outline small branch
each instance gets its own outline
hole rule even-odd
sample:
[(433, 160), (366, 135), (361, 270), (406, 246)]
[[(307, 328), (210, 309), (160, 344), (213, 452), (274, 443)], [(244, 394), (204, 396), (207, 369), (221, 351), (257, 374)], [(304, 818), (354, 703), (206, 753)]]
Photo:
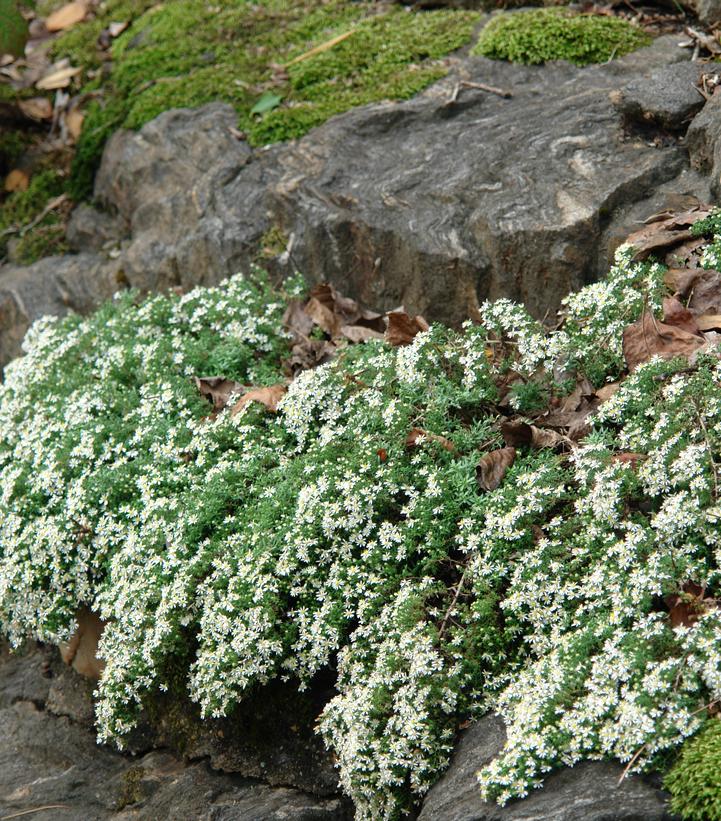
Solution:
[(643, 752), (647, 747), (647, 743), (644, 743), (636, 752), (630, 760), (619, 778), (616, 786), (620, 786), (620, 785), (626, 777), (629, 771), (640, 757)]
[(13, 819), (32, 814), (52, 809), (72, 809), (68, 804), (50, 804), (17, 812), (12, 814), (3, 816), (0, 821), (9, 821), (9, 819)]
[(479, 90), (496, 95), (505, 99), (510, 99), (513, 95), (511, 91), (505, 90), (482, 83), (462, 80), (456, 84), (450, 96), (445, 105), (450, 105), (456, 102), (462, 89), (466, 88)]
[(466, 565), (456, 588), (454, 596), (448, 609), (447, 610), (439, 629), (438, 635), (439, 641), (442, 637), (446, 627), (460, 594), (465, 582), (465, 579), (468, 568), (468, 563)]
[(13, 226), (0, 232), (0, 238), (13, 234), (17, 234), (21, 237), (37, 226), (47, 215), (58, 208), (68, 200), (68, 196), (64, 193), (48, 202), (44, 209), (30, 222), (23, 226)]
[(346, 39), (356, 32), (355, 28), (331, 39), (294, 58), (282, 67), (287, 68), (302, 61), (328, 50)]

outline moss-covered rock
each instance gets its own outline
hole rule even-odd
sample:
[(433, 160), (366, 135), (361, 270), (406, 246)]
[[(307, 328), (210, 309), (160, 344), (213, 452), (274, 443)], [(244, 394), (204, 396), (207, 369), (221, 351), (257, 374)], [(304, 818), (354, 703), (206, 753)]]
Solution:
[[(197, 106), (217, 99), (233, 104), (239, 114), (239, 125), (254, 145), (297, 138), (328, 118), (358, 105), (385, 99), (407, 99), (446, 73), (442, 58), (469, 42), (480, 13), (461, 10), (412, 12), (371, 2), (348, 3), (334, 0), (270, 0), (256, 5), (237, 0), (220, 5), (211, 16), (201, 0), (186, 0), (155, 6), (145, 0), (121, 0), (107, 3), (96, 19), (72, 30), (59, 39), (53, 52), (85, 67), (89, 81), (85, 90), (103, 91), (96, 102), (90, 106), (73, 171), (72, 192), (76, 198), (88, 194), (105, 139), (118, 127), (138, 128), (168, 108)], [(133, 19), (132, 25), (114, 42), (111, 76), (102, 78), (95, 43), (101, 27), (116, 19)], [(252, 113), (259, 100), (270, 92), (278, 99), (262, 113)]]
[(714, 719), (707, 722), (700, 733), (685, 744), (677, 762), (665, 778), (664, 786), (672, 794), (671, 809), (686, 821), (710, 821), (721, 818), (721, 721)]
[(545, 8), (520, 12), (499, 14), (485, 26), (472, 53), (494, 59), (499, 59), (528, 64), (539, 64), (554, 60), (565, 60), (580, 65), (602, 62), (621, 56), (650, 43), (650, 36), (630, 23), (620, 18), (588, 14), (577, 14), (565, 8)]

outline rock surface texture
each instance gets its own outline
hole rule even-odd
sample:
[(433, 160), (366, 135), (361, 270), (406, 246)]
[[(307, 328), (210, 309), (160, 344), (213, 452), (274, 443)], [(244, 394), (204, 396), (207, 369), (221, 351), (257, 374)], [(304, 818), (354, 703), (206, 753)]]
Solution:
[[(61, 663), (56, 650), (42, 647), (16, 657), (0, 651), (0, 784), (0, 817), (42, 807), (48, 808), (32, 814), (41, 821), (81, 819), (85, 821), (161, 821), (351, 821), (352, 806), (332, 790), (323, 760), (317, 760), (314, 772), (307, 755), (286, 744), (286, 772), (268, 754), (273, 745), (283, 748), (283, 738), (275, 735), (266, 715), (256, 715), (255, 735), (264, 727), (269, 727), (266, 749), (257, 748), (255, 758), (229, 735), (213, 743), (189, 731), (182, 759), (167, 750), (170, 738), (149, 733), (136, 740), (134, 757), (97, 747), (93, 732), (92, 683)], [(542, 789), (503, 808), (481, 801), (474, 773), (495, 756), (506, 740), (502, 719), (490, 714), (463, 732), (448, 771), (428, 793), (417, 821), (672, 821), (663, 792), (650, 781), (635, 775), (618, 784), (623, 766), (604, 762), (588, 762), (551, 775)], [(252, 766), (259, 770), (264, 782), (247, 776)], [(290, 785), (300, 779), (306, 790)]]
[(163, 819), (182, 821), (350, 821), (353, 813), (347, 801), (337, 795), (315, 796), (291, 787), (270, 786), (237, 774), (214, 771), (205, 757), (183, 760), (166, 751), (142, 749), (133, 758), (96, 745), (92, 729), (91, 685), (57, 660), (57, 653), (47, 648), (16, 657), (0, 654), (0, 791), (0, 817), (31, 813), (39, 821), (159, 821)]
[[(43, 312), (84, 311), (116, 289), (130, 285), (149, 290), (213, 283), (252, 264), (270, 230), (289, 240), (285, 252), (265, 262), (276, 274), (298, 268), (312, 281), (329, 280), (347, 294), (382, 310), (404, 305), (409, 311), (456, 324), (475, 313), (481, 300), (503, 296), (524, 301), (539, 318), (557, 309), (564, 294), (605, 271), (614, 246), (645, 216), (666, 207), (668, 193), (709, 197), (707, 173), (718, 190), (721, 114), (717, 96), (708, 103), (692, 86), (705, 66), (691, 63), (673, 35), (615, 62), (583, 69), (563, 63), (527, 67), (470, 57), (454, 59), (449, 76), (409, 102), (370, 105), (332, 119), (297, 142), (254, 152), (237, 134), (233, 111), (222, 104), (165, 113), (138, 132), (119, 132), (108, 142), (94, 195), (101, 211), (82, 205), (68, 226), (69, 241), (80, 254), (44, 260), (30, 267), (0, 267), (0, 364), (16, 354), (27, 324)], [(481, 82), (513, 93), (508, 100), (473, 86)]]
[(637, 776), (626, 778), (619, 784), (623, 769), (622, 765), (606, 762), (584, 762), (570, 769), (565, 769), (550, 776), (542, 789), (535, 791), (522, 801), (515, 801), (503, 807), (481, 801), (474, 773), (496, 755), (505, 742), (505, 728), (499, 716), (488, 715), (464, 731), (456, 749), (449, 769), (427, 795), (418, 821), (554, 821), (672, 821), (675, 817), (667, 811), (665, 794), (651, 782)]

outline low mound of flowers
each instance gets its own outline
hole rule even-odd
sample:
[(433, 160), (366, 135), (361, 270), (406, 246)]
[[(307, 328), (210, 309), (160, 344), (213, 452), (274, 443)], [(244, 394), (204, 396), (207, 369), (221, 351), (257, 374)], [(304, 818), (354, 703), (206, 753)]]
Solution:
[[(664, 266), (635, 259), (631, 247), (622, 247), (607, 278), (565, 299), (561, 327), (549, 333), (521, 307), (505, 300), (482, 305), (482, 321), (457, 331), (405, 317), (407, 338), (372, 331), (378, 316), (356, 311), (357, 326), (342, 325), (332, 311), (351, 311), (350, 300), (306, 300), (295, 281), (275, 291), (259, 272), (181, 296), (121, 296), (89, 318), (43, 319), (28, 332), (23, 356), (8, 366), (0, 392), (0, 627), (16, 646), (29, 637), (57, 643), (71, 635), (79, 608), (94, 608), (107, 623), (99, 648), (106, 665), (96, 693), (99, 739), (123, 742), (148, 698), (169, 686), (181, 659), (187, 661), (187, 689), (205, 716), (224, 716), (253, 689), (279, 677), (307, 688), (320, 671), (335, 670), (337, 691), (319, 718), (319, 730), (337, 758), (342, 787), (355, 801), (358, 819), (394, 819), (408, 812), (446, 767), (459, 724), (492, 708), (501, 712), (508, 726), (508, 745), (478, 776), (483, 794), (500, 802), (524, 795), (555, 767), (588, 758), (615, 757), (635, 769), (667, 766), (671, 751), (709, 722), (721, 695), (720, 547), (721, 367), (711, 320), (673, 298)], [(721, 239), (705, 241), (707, 265), (721, 252)]]

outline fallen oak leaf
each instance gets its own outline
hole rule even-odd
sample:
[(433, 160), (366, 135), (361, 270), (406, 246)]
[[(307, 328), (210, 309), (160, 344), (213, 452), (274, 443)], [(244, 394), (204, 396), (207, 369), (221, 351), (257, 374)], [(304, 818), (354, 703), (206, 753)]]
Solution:
[(51, 101), (45, 97), (36, 97), (24, 100), (19, 100), (17, 104), (24, 115), (30, 119), (37, 121), (47, 120), (51, 120), (53, 116), (53, 107)]
[(436, 442), (443, 448), (452, 453), (456, 453), (456, 447), (450, 440), (443, 436), (429, 432), (419, 428), (412, 428), (406, 438), (406, 447), (411, 448), (420, 446), (422, 442), (427, 440)]
[(247, 391), (233, 407), (231, 411), (231, 416), (237, 415), (245, 407), (252, 402), (262, 404), (268, 410), (274, 413), (277, 412), (279, 403), (287, 391), (287, 386), (283, 383), (267, 387), (255, 388)]
[(656, 356), (667, 359), (679, 356), (687, 358), (705, 343), (703, 338), (677, 327), (657, 321), (650, 313), (646, 312), (641, 319), (625, 328), (623, 332), (623, 356), (631, 373), (641, 364)]
[(663, 323), (679, 328), (692, 334), (698, 334), (699, 330), (699, 326), (695, 317), (675, 296), (664, 298), (663, 303)]
[(633, 469), (636, 470), (638, 463), (647, 459), (648, 458), (646, 454), (631, 452), (623, 452), (615, 454), (611, 457), (611, 462), (614, 462), (624, 464), (630, 464)]
[(69, 67), (58, 70), (44, 76), (35, 83), (37, 89), (44, 90), (53, 90), (65, 88), (70, 85), (72, 79), (80, 74), (82, 69), (78, 67)]
[(603, 403), (609, 399), (618, 391), (621, 386), (621, 382), (616, 382), (608, 383), (596, 390), (595, 395), (599, 402)]
[(719, 608), (719, 600), (712, 597), (706, 597), (706, 588), (692, 581), (687, 581), (682, 585), (679, 593), (669, 595), (664, 597), (664, 601), (669, 610), (669, 617), (672, 627), (689, 626), (696, 622), (700, 616), (711, 610)]
[(413, 317), (404, 311), (392, 311), (387, 314), (388, 326), (385, 332), (385, 339), (391, 346), (401, 346), (410, 344), (418, 333), (428, 330), (430, 326), (422, 316), (418, 315)]
[(231, 397), (235, 394), (243, 392), (244, 387), (241, 383), (221, 377), (193, 377), (194, 382), (201, 394), (203, 396), (211, 401), (216, 412), (222, 410), (228, 403)]
[(65, 114), (65, 123), (68, 132), (74, 142), (77, 142), (80, 137), (84, 120), (84, 114), (79, 108), (73, 108)]
[(361, 343), (376, 339), (384, 339), (384, 334), (362, 325), (342, 325), (340, 328), (340, 335), (354, 343)]
[(14, 169), (6, 176), (4, 184), (4, 190), (7, 192), (12, 192), (25, 191), (28, 189), (30, 180), (28, 173), (22, 169)]
[(704, 332), (707, 331), (721, 329), (721, 314), (706, 314), (695, 318), (699, 329)]
[(499, 487), (503, 480), (508, 470), (514, 463), (516, 456), (516, 449), (513, 447), (507, 447), (490, 452), (481, 458), (476, 468), (476, 477), (478, 485), (485, 491), (492, 491)]
[(507, 445), (515, 448), (527, 445), (536, 449), (546, 448), (571, 447), (571, 440), (567, 437), (552, 430), (541, 428), (531, 424), (522, 419), (509, 419), (501, 422), (501, 432)]
[(70, 28), (84, 19), (87, 13), (87, 4), (78, 0), (67, 4), (48, 16), (45, 22), (45, 26), (48, 32), (53, 32), (62, 31)]
[(294, 299), (289, 302), (282, 319), (283, 326), (296, 336), (303, 338), (307, 338), (312, 331), (314, 323), (312, 319), (304, 309), (304, 301), (298, 299)]

